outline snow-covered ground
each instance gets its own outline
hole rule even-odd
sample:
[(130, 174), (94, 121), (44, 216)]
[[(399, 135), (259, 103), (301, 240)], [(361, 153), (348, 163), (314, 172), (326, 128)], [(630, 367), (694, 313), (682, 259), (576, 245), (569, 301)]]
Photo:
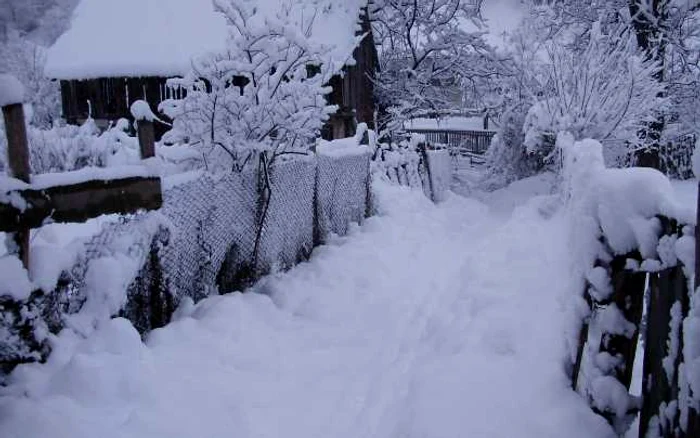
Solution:
[(376, 190), (381, 212), (346, 236), (316, 250), (310, 261), (261, 282), (252, 293), (212, 297), (194, 306), (180, 309), (176, 322), (151, 333), (143, 344), (128, 321), (116, 318), (85, 341), (62, 335), (48, 364), (25, 366), (15, 371), (10, 386), (0, 389), (0, 429), (3, 437), (305, 437), (612, 437), (610, 428), (570, 388), (564, 371), (566, 314), (563, 305), (573, 291), (566, 273), (570, 257), (565, 244), (566, 225), (551, 197), (531, 197), (523, 190), (511, 197), (522, 199), (511, 214), (498, 214), (481, 202), (453, 195), (436, 207), (419, 192), (383, 185)]

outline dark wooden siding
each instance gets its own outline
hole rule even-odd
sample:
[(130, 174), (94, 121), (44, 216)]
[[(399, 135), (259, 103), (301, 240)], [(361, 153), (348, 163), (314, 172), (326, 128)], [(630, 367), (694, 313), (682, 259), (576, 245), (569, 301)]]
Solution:
[(85, 119), (89, 113), (89, 106), (92, 106), (92, 117), (98, 119), (115, 120), (122, 117), (130, 118), (130, 105), (137, 100), (146, 100), (155, 111), (165, 96), (162, 91), (167, 79), (158, 77), (130, 78), (120, 78), (103, 78), (87, 80), (79, 80), (61, 81), (61, 88), (64, 117), (70, 122), (74, 122)]
[(374, 126), (374, 113), (376, 108), (373, 79), (378, 67), (378, 58), (369, 20), (365, 13), (362, 19), (360, 35), (366, 35), (353, 53), (355, 64), (344, 69), (343, 74), (333, 77), (329, 84), (333, 90), (328, 97), (330, 104), (339, 105), (339, 110), (331, 118), (329, 125), (324, 129), (323, 138), (330, 139), (351, 136), (355, 133), (356, 123), (366, 123), (372, 130)]
[[(166, 78), (158, 77), (151, 77), (129, 78), (120, 77), (118, 78), (103, 78), (87, 80), (65, 80), (61, 81), (62, 104), (64, 117), (68, 123), (81, 123), (88, 117), (90, 110), (93, 118), (100, 121), (113, 121), (123, 118), (131, 119), (130, 106), (135, 100), (146, 100), (155, 112), (163, 99), (169, 98), (166, 89)], [(159, 139), (166, 130), (166, 125), (156, 124), (156, 135)]]

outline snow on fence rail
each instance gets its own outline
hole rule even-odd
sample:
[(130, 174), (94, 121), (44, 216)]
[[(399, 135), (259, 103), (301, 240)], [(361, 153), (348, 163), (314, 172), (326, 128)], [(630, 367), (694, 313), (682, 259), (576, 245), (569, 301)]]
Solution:
[[(564, 159), (564, 180), (568, 211), (571, 216), (573, 246), (582, 259), (576, 269), (585, 283), (584, 298), (578, 305), (581, 322), (578, 346), (573, 355), (572, 383), (574, 388), (588, 399), (593, 409), (606, 418), (622, 435), (639, 412), (640, 418), (639, 437), (670, 437), (700, 436), (700, 292), (692, 292), (696, 265), (695, 218), (691, 209), (685, 209), (676, 204), (670, 181), (656, 170), (640, 168), (613, 169), (605, 168), (601, 144), (591, 140), (576, 142), (567, 135), (561, 135), (557, 142)], [(644, 352), (641, 400), (629, 394), (638, 339), (643, 328)], [(645, 293), (646, 297), (646, 327), (642, 324)]]

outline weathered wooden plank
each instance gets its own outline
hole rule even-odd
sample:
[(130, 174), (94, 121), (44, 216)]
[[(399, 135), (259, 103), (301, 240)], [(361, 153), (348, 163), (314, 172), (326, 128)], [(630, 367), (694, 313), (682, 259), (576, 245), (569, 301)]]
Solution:
[(611, 300), (622, 313), (626, 320), (635, 325), (635, 331), (631, 339), (623, 335), (603, 334), (599, 351), (608, 353), (613, 356), (621, 357), (623, 361), (622, 367), (615, 370), (614, 375), (628, 390), (631, 383), (634, 360), (643, 310), (644, 293), (646, 278), (646, 272), (636, 272), (625, 269), (627, 258), (640, 258), (639, 254), (629, 254), (615, 257), (610, 265), (611, 271), (611, 281), (613, 289)]
[[(671, 421), (667, 423), (665, 419), (653, 424), (650, 420), (659, 414), (659, 410), (662, 405), (678, 399), (678, 367), (680, 360), (680, 350), (672, 363), (672, 372), (669, 376), (664, 366), (664, 360), (669, 354), (669, 338), (671, 334), (671, 310), (676, 302), (683, 306), (683, 301), (687, 295), (687, 282), (681, 266), (676, 266), (651, 276), (644, 360), (643, 365), (643, 377), (642, 392), (643, 402), (640, 418), (640, 437), (646, 436), (652, 426), (658, 430), (653, 431), (654, 436), (667, 437), (681, 436), (678, 433), (678, 412), (670, 412)], [(682, 347), (679, 331), (676, 335), (679, 348)]]
[(162, 202), (160, 179), (156, 177), (132, 177), (114, 180), (92, 180), (77, 184), (52, 187), (41, 190), (29, 189), (16, 192), (27, 202), (27, 207), (23, 210), (8, 204), (0, 204), (0, 231), (10, 232), (23, 229), (36, 228), (47, 222), (84, 222), (89, 219), (105, 214), (121, 214), (132, 213), (142, 209), (151, 210), (161, 208)]

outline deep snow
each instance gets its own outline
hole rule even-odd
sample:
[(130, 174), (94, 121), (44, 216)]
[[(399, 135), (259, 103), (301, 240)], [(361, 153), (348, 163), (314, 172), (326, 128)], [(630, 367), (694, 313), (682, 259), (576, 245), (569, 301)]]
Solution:
[(584, 400), (570, 390), (565, 371), (567, 317), (566, 304), (575, 291), (570, 277), (566, 221), (555, 198), (517, 192), (511, 214), (454, 194), (436, 207), (419, 192), (380, 184), (375, 193), (380, 213), (346, 236), (316, 249), (310, 261), (260, 282), (251, 293), (211, 297), (194, 306), (182, 306), (174, 323), (153, 332), (143, 344), (128, 321), (115, 319), (84, 341), (65, 334), (59, 338), (47, 365), (28, 365), (15, 370), (9, 387), (0, 389), (0, 427), (3, 437), (320, 437), (601, 437), (614, 436), (604, 420), (592, 413)]

